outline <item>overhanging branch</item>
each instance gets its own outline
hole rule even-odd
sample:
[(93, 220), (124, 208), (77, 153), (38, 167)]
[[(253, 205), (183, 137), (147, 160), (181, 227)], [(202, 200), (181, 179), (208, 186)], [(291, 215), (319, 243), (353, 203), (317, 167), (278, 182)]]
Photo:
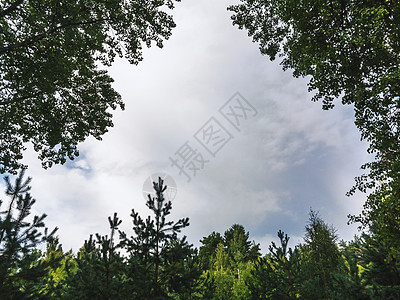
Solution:
[(32, 38), (10, 46), (1, 48), (0, 51), (0, 55), (1, 55), (22, 47), (26, 47), (38, 42), (43, 39), (59, 30), (63, 29), (64, 28), (85, 25), (89, 25), (112, 20), (111, 18), (99, 18), (101, 19), (88, 20), (90, 21), (74, 22), (68, 23), (52, 28), (49, 30), (43, 33), (37, 35)]
[(9, 6), (8, 8), (1, 11), (0, 12), (0, 18), (2, 18), (7, 15), (9, 15), (12, 11), (16, 10), (19, 5), (22, 4), (23, 0), (18, 0), (16, 1)]

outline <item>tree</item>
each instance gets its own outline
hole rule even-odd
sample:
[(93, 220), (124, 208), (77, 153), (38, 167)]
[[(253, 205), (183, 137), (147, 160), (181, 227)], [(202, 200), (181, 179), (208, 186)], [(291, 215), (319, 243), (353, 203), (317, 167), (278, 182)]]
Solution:
[(199, 248), (199, 260), (203, 273), (202, 277), (205, 285), (209, 286), (208, 290), (203, 290), (203, 298), (212, 299), (248, 299), (249, 293), (246, 281), (251, 276), (250, 271), (254, 261), (260, 256), (260, 252), (259, 245), (249, 240), (249, 234), (242, 225), (234, 224), (226, 231), (222, 237), (220, 233), (214, 232), (200, 241), (203, 245)]
[(233, 275), (235, 279), (232, 288), (234, 297), (231, 299), (247, 299), (249, 292), (244, 280), (248, 275), (252, 263), (261, 256), (259, 245), (249, 240), (249, 232), (246, 232), (243, 226), (238, 224), (233, 224), (224, 234), (224, 242), (226, 249), (231, 274)]
[[(374, 187), (380, 194), (380, 182), (388, 183), (390, 192), (398, 190), (400, 178), (400, 33), (400, 2), (396, 0), (384, 0), (380, 1), (364, 0), (345, 1), (339, 0), (322, 1), (310, 0), (299, 1), (285, 0), (241, 0), (241, 4), (230, 6), (229, 10), (234, 12), (232, 19), (234, 24), (246, 29), (255, 42), (259, 43), (261, 53), (269, 56), (272, 61), (277, 55), (283, 58), (281, 63), (284, 69), (292, 69), (295, 77), (310, 76), (309, 89), (318, 91), (312, 99), (316, 101), (322, 99), (323, 109), (332, 109), (334, 100), (340, 97), (343, 104), (354, 104), (355, 112), (355, 123), (361, 132), (361, 137), (370, 143), (368, 151), (375, 154), (375, 161), (366, 163), (362, 168), (369, 170), (368, 174), (356, 178), (356, 183), (349, 196), (357, 190), (364, 192), (371, 188), (373, 192), (366, 202), (365, 215), (353, 220), (376, 221), (370, 214), (377, 202)], [(379, 211), (381, 217), (391, 211)], [(399, 200), (398, 195), (392, 205)]]
[[(166, 299), (168, 292), (178, 292), (175, 283), (179, 280), (176, 277), (170, 280), (165, 275), (173, 263), (181, 263), (192, 256), (191, 245), (188, 245), (184, 238), (179, 240), (178, 234), (181, 230), (189, 225), (189, 218), (183, 218), (176, 221), (167, 221), (167, 216), (170, 214), (172, 207), (171, 201), (166, 201), (164, 197), (164, 193), (167, 187), (164, 182), (159, 176), (158, 182), (153, 182), (153, 186), (156, 193), (155, 197), (148, 196), (148, 200), (146, 206), (154, 213), (154, 219), (149, 216), (144, 220), (140, 216), (133, 208), (131, 215), (133, 219), (133, 226), (134, 236), (128, 237), (124, 232), (120, 232), (121, 242), (130, 255), (129, 261), (132, 278), (137, 278), (143, 282), (138, 287), (138, 294), (137, 299)], [(184, 284), (183, 281), (184, 272), (181, 272), (180, 285)], [(189, 276), (187, 280), (194, 280), (193, 276)], [(174, 252), (171, 248), (179, 251)]]
[(361, 238), (356, 241), (356, 254), (363, 271), (361, 277), (365, 284), (368, 292), (372, 299), (399, 299), (400, 295), (400, 262), (399, 260), (400, 252), (399, 248), (394, 247), (387, 243), (387, 239), (383, 238), (376, 230), (377, 229), (372, 226), (370, 234), (362, 234)]
[(47, 243), (45, 252), (39, 251), (41, 255), (39, 263), (48, 265), (47, 272), (41, 279), (41, 282), (38, 282), (35, 296), (41, 299), (62, 299), (67, 293), (68, 286), (67, 284), (67, 280), (71, 275), (76, 267), (75, 258), (71, 250), (65, 253), (64, 252), (60, 243), (57, 237)]
[(289, 237), (280, 230), (279, 230), (277, 234), (280, 240), (280, 246), (277, 246), (275, 242), (271, 242), (269, 249), (269, 253), (264, 257), (259, 259), (255, 262), (254, 269), (250, 272), (253, 276), (245, 283), (248, 285), (252, 299), (295, 299), (299, 293), (299, 288), (298, 290), (300, 266), (299, 259), (299, 250), (296, 246), (294, 250), (288, 246), (289, 241)]
[(171, 36), (171, 29), (176, 26), (167, 10), (174, 8), (174, 0), (152, 0), (138, 1), (104, 0), (97, 1), (87, 0), (76, 1), (34, 0), (5, 0), (0, 5), (0, 174), (6, 172), (16, 173), (17, 169), (21, 167), (24, 147), (23, 143), (31, 142), (44, 167), (49, 167), (55, 163), (62, 163), (79, 155), (77, 144), (90, 135), (98, 139), (113, 125), (111, 110), (124, 107), (121, 97), (111, 86), (113, 81), (105, 70), (99, 69), (99, 65), (110, 66), (116, 56), (127, 58), (130, 63), (136, 64), (142, 60), (142, 43), (149, 47), (154, 43), (159, 47), (163, 47), (163, 41)]
[(174, 237), (167, 242), (161, 254), (163, 262), (163, 266), (160, 271), (160, 282), (162, 282), (168, 294), (173, 296), (173, 298), (179, 300), (194, 299), (198, 299), (200, 287), (204, 282), (200, 279), (201, 271), (198, 262), (197, 249), (193, 249), (191, 245), (188, 245), (185, 237), (181, 239)]
[(75, 260), (76, 267), (74, 271), (70, 273), (67, 279), (67, 291), (63, 295), (65, 299), (134, 299), (133, 288), (130, 282), (126, 278), (126, 267), (124, 257), (117, 251), (121, 245), (114, 243), (115, 235), (118, 231), (118, 227), (122, 221), (118, 218), (115, 212), (113, 218), (108, 217), (111, 232), (109, 238), (107, 235), (102, 236), (97, 233), (94, 240), (92, 234), (89, 239), (85, 241)]
[(300, 252), (302, 264), (301, 269), (301, 278), (302, 276), (301, 286), (302, 294), (308, 299), (323, 299), (342, 298), (335, 295), (340, 292), (340, 288), (336, 285), (335, 274), (342, 272), (342, 265), (341, 255), (337, 243), (337, 236), (334, 228), (325, 223), (321, 217), (315, 212), (311, 210), (310, 213), (309, 222), (306, 227), (306, 233), (304, 239), (304, 244), (300, 246)]
[(199, 249), (199, 253), (198, 255), (201, 268), (205, 271), (206, 270), (212, 269), (212, 268), (214, 261), (217, 248), (220, 243), (223, 244), (223, 238), (220, 233), (214, 231), (209, 235), (201, 240), (200, 241), (202, 244)]
[(45, 214), (38, 216), (34, 216), (32, 220), (28, 220), (32, 207), (36, 201), (32, 197), (29, 192), (31, 188), (29, 185), (31, 178), (24, 180), (24, 170), (16, 177), (14, 186), (7, 175), (4, 179), (6, 183), (6, 194), (10, 199), (6, 210), (0, 212), (0, 299), (27, 299), (32, 294), (37, 292), (37, 285), (43, 277), (47, 277), (49, 264), (48, 263), (39, 261), (40, 252), (35, 249), (40, 244), (52, 240), (57, 229), (56, 227), (50, 234), (44, 224)]
[(212, 299), (233, 299), (233, 292), (232, 288), (235, 282), (235, 278), (230, 269), (229, 264), (229, 259), (223, 244), (219, 243), (217, 246), (212, 276), (214, 280), (215, 287)]
[(249, 240), (249, 232), (246, 232), (243, 226), (238, 224), (233, 224), (224, 234), (224, 244), (227, 249), (228, 255), (231, 261), (231, 265), (234, 265), (240, 261), (247, 262), (247, 261), (256, 260), (260, 256), (260, 252), (259, 244), (254, 244), (256, 243)]
[(338, 286), (342, 286), (341, 293), (340, 293), (343, 299), (355, 299), (360, 300), (375, 299), (368, 290), (367, 283), (364, 277), (363, 279), (365, 270), (363, 266), (364, 256), (362, 248), (363, 241), (359, 237), (355, 236), (353, 241), (347, 242), (342, 241), (339, 246), (341, 246), (340, 251), (345, 262), (344, 266), (345, 272), (342, 274), (337, 274), (336, 279), (338, 282)]
[(278, 55), (283, 57), (282, 64), (284, 69), (293, 69), (294, 76), (312, 76), (308, 88), (318, 90), (313, 100), (323, 99), (323, 109), (333, 108), (333, 100), (341, 95), (343, 104), (354, 104), (356, 109), (356, 122), (363, 133), (363, 137), (370, 141), (373, 150), (386, 150), (381, 154), (394, 155), (399, 153), (399, 138), (397, 125), (399, 124), (399, 104), (400, 88), (398, 84), (400, 77), (399, 69), (400, 59), (400, 2), (388, 0), (382, 1), (342, 1), (338, 0), (326, 1), (307, 0), (303, 1), (279, 0), (241, 0), (242, 4), (231, 6), (227, 8), (235, 13), (232, 17), (233, 23), (241, 28), (246, 28), (254, 41), (259, 43), (261, 53), (269, 56), (272, 61)]
[(360, 224), (359, 228), (362, 229), (368, 228), (391, 248), (400, 250), (400, 177), (394, 178), (377, 183), (373, 192), (368, 195), (361, 214), (357, 216), (350, 216), (350, 222), (357, 222)]

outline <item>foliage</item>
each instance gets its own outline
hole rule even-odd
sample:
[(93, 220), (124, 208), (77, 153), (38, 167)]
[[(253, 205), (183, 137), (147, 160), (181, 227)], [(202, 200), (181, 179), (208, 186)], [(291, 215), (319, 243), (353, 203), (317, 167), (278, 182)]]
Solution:
[(31, 188), (29, 185), (31, 178), (24, 180), (24, 171), (21, 171), (15, 180), (14, 186), (7, 175), (4, 179), (6, 183), (6, 194), (10, 199), (6, 210), (0, 212), (0, 299), (14, 299), (27, 298), (33, 293), (37, 293), (40, 281), (48, 272), (49, 263), (45, 261), (38, 261), (41, 253), (36, 249), (41, 243), (52, 240), (57, 228), (49, 234), (44, 222), (46, 215), (34, 216), (32, 220), (28, 220), (32, 207), (36, 201), (32, 197), (29, 192)]
[[(260, 256), (259, 249), (259, 245), (249, 240), (249, 233), (245, 231), (244, 227), (238, 224), (234, 224), (226, 231), (223, 236), (219, 233), (214, 232), (200, 241), (202, 245), (199, 250), (199, 259), (202, 269), (206, 272), (202, 274), (205, 281), (208, 275), (211, 281), (206, 282), (212, 286), (206, 290), (203, 290), (203, 298), (210, 299), (248, 299), (249, 295), (249, 291), (245, 281), (251, 276), (250, 271), (255, 260)], [(210, 288), (213, 291), (210, 293)]]
[(202, 245), (199, 250), (199, 254), (198, 255), (200, 264), (203, 270), (208, 270), (212, 268), (213, 263), (215, 256), (216, 250), (218, 245), (223, 243), (223, 239), (220, 233), (212, 232), (209, 236), (205, 237), (204, 236), (202, 240), (199, 241), (203, 244)]
[(341, 249), (341, 253), (344, 260), (344, 268), (345, 272), (341, 274), (336, 274), (336, 280), (338, 281), (338, 285), (343, 287), (341, 291), (342, 298), (362, 300), (371, 299), (371, 295), (367, 289), (367, 285), (365, 280), (363, 278), (363, 274), (365, 270), (362, 266), (362, 262), (364, 254), (360, 251), (362, 243), (361, 239), (359, 237), (355, 236), (353, 241), (347, 243), (343, 241), (340, 243)]
[[(399, 68), (400, 60), (400, 24), (399, 20), (400, 6), (399, 1), (345, 1), (333, 0), (328, 2), (311, 0), (302, 1), (280, 0), (242, 0), (240, 4), (228, 8), (235, 13), (232, 17), (233, 23), (241, 28), (246, 28), (254, 41), (259, 43), (261, 52), (267, 55), (273, 60), (278, 55), (283, 57), (282, 64), (284, 69), (293, 69), (294, 76), (311, 76), (309, 87), (318, 91), (312, 100), (323, 99), (323, 107), (327, 109), (332, 108), (334, 98), (342, 95), (342, 102), (346, 104), (354, 103), (356, 110), (357, 125), (363, 130), (363, 137), (370, 141), (374, 150), (384, 150), (389, 153), (392, 149), (397, 154), (399, 150), (398, 128), (394, 125), (399, 124), (398, 107), (400, 92), (398, 82), (400, 78)], [(386, 144), (380, 144), (384, 135)]]
[(337, 236), (334, 228), (328, 225), (319, 217), (317, 213), (311, 210), (310, 213), (309, 222), (306, 227), (306, 232), (304, 240), (304, 244), (300, 246), (300, 252), (302, 264), (301, 271), (303, 295), (308, 299), (318, 298), (321, 299), (342, 298), (337, 296), (333, 297), (335, 293), (340, 292), (340, 290), (336, 284), (335, 276), (342, 272), (342, 261), (340, 252), (337, 243)]
[(142, 60), (142, 43), (149, 47), (154, 43), (159, 47), (163, 47), (163, 41), (169, 38), (175, 25), (167, 10), (173, 9), (175, 0), (124, 1), (120, 0), (105, 0), (97, 1), (87, 0), (75, 1), (33, 0), (29, 1), (17, 0), (1, 1), (0, 9), (0, 174), (6, 172), (15, 173), (22, 165), (20, 161), (23, 157), (24, 143), (31, 142), (44, 167), (49, 167), (55, 163), (62, 163), (79, 155), (77, 144), (90, 135), (98, 139), (113, 125), (111, 110), (124, 107), (121, 97), (112, 87), (113, 80), (105, 70), (98, 69), (100, 64), (109, 66), (117, 55), (126, 58), (131, 63), (136, 64)]
[(201, 271), (199, 267), (197, 255), (197, 250), (192, 248), (192, 246), (187, 244), (186, 237), (181, 239), (174, 237), (166, 243), (162, 256), (164, 263), (164, 265), (160, 273), (160, 281), (164, 283), (167, 293), (175, 299), (198, 299), (200, 285), (202, 284), (202, 280), (200, 279)]
[(233, 224), (224, 234), (224, 244), (227, 250), (229, 259), (231, 265), (237, 265), (241, 261), (252, 261), (256, 259), (260, 256), (260, 251), (259, 245), (254, 242), (249, 241), (249, 233), (245, 231), (244, 226), (237, 224)]
[[(24, 180), (22, 171), (12, 185), (6, 176), (7, 194), (10, 200), (7, 210), (1, 212), (0, 227), (0, 299), (211, 299), (355, 299), (398, 299), (400, 295), (400, 253), (397, 244), (387, 237), (387, 232), (381, 232), (382, 226), (371, 226), (371, 231), (349, 242), (338, 243), (335, 229), (325, 223), (318, 213), (311, 211), (309, 220), (305, 228), (304, 243), (296, 245), (293, 249), (289, 247), (289, 237), (281, 231), (277, 232), (281, 244), (271, 243), (268, 253), (262, 257), (258, 245), (249, 240), (249, 234), (242, 225), (234, 224), (223, 235), (214, 232), (202, 239), (199, 251), (187, 242), (186, 236), (179, 237), (178, 233), (189, 224), (188, 218), (172, 221), (167, 220), (173, 205), (163, 197), (166, 187), (161, 179), (153, 183), (157, 196), (148, 198), (147, 205), (154, 215), (143, 220), (136, 211), (132, 210), (134, 236), (129, 236), (118, 228), (122, 224), (116, 213), (108, 219), (110, 227), (110, 235), (91, 235), (77, 254), (64, 252), (57, 238), (42, 231), (44, 215), (26, 221), (34, 201), (29, 193), (30, 178)], [(47, 243), (44, 251), (37, 248), (42, 241)]]
[(281, 231), (279, 231), (278, 236), (280, 240), (280, 246), (277, 246), (273, 241), (269, 247), (269, 253), (264, 257), (259, 259), (255, 264), (254, 268), (251, 272), (253, 276), (247, 283), (249, 287), (252, 299), (293, 299), (297, 298), (298, 290), (299, 273), (300, 269), (299, 260), (299, 251), (297, 247), (293, 250), (288, 245), (289, 237)]
[(363, 269), (361, 276), (373, 298), (378, 299), (398, 299), (400, 296), (400, 260), (399, 262), (400, 249), (392, 247), (385, 242), (378, 233), (373, 232), (369, 235), (363, 234), (361, 239), (358, 242), (357, 253), (360, 258), (360, 264)]
[(38, 285), (38, 294), (44, 299), (61, 299), (66, 293), (68, 286), (66, 282), (67, 278), (76, 267), (74, 260), (74, 256), (71, 250), (66, 253), (63, 250), (58, 238), (55, 238), (47, 243), (45, 252), (41, 254), (39, 261), (43, 264), (47, 264), (49, 265), (47, 274), (42, 277), (41, 281)]
[(222, 243), (219, 243), (217, 247), (215, 257), (214, 266), (212, 274), (214, 280), (215, 286), (214, 296), (213, 299), (232, 299), (233, 295), (232, 291), (232, 287), (234, 283), (234, 276), (229, 268), (228, 261), (228, 256), (226, 252)]
[(75, 271), (67, 279), (68, 290), (63, 296), (67, 299), (131, 299), (132, 291), (126, 279), (125, 272), (126, 267), (123, 258), (117, 250), (120, 246), (114, 244), (114, 235), (122, 221), (120, 221), (115, 213), (112, 219), (109, 216), (109, 221), (111, 232), (110, 237), (96, 234), (96, 241), (92, 236), (86, 241), (75, 259), (76, 267)]
[[(159, 177), (158, 182), (153, 182), (153, 186), (156, 193), (156, 197), (148, 196), (147, 207), (154, 213), (154, 219), (149, 216), (144, 220), (133, 208), (131, 215), (133, 219), (133, 230), (136, 236), (128, 237), (124, 232), (120, 232), (121, 240), (121, 244), (129, 253), (129, 267), (135, 276), (142, 276), (147, 281), (142, 286), (138, 286), (138, 299), (162, 299), (166, 298), (168, 294), (181, 293), (181, 288), (186, 284), (191, 287), (192, 275), (197, 273), (189, 268), (188, 264), (193, 254), (192, 246), (187, 243), (185, 238), (179, 239), (178, 234), (181, 230), (189, 225), (189, 218), (183, 218), (176, 221), (167, 221), (167, 216), (170, 214), (172, 207), (171, 201), (166, 201), (163, 194), (167, 188), (164, 184), (163, 180)], [(171, 276), (172, 269), (180, 272)]]
[(400, 178), (394, 178), (391, 180), (387, 180), (376, 184), (376, 187), (374, 191), (368, 195), (366, 203), (364, 204), (364, 208), (361, 214), (357, 216), (350, 216), (350, 221), (361, 223), (360, 228), (369, 228), (373, 230), (375, 234), (379, 234), (381, 239), (384, 239), (387, 244), (400, 250)]

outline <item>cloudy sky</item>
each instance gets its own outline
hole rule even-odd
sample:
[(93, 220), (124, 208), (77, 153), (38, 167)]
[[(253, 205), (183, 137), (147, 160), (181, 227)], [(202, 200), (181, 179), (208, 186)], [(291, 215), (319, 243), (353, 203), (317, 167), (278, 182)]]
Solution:
[[(246, 32), (232, 26), (227, 6), (233, 1), (204, 0), (200, 1), (185, 0), (173, 12), (177, 26), (163, 49), (153, 48), (145, 51), (144, 60), (137, 67), (119, 59), (109, 71), (115, 82), (115, 89), (120, 92), (126, 104), (126, 111), (115, 111), (114, 126), (100, 141), (90, 138), (80, 146), (81, 158), (62, 166), (56, 166), (49, 170), (43, 170), (33, 151), (27, 151), (25, 161), (29, 166), (28, 175), (32, 177), (32, 194), (38, 200), (34, 211), (48, 214), (46, 225), (50, 227), (58, 226), (60, 239), (65, 249), (77, 250), (91, 233), (109, 234), (107, 217), (117, 211), (123, 222), (122, 229), (131, 234), (130, 210), (134, 208), (146, 217), (149, 213), (142, 192), (144, 182), (152, 173), (163, 172), (170, 174), (177, 183), (177, 194), (173, 202), (172, 218), (190, 217), (190, 226), (183, 231), (194, 246), (199, 246), (199, 240), (213, 231), (223, 232), (235, 223), (242, 224), (250, 233), (251, 238), (260, 243), (264, 253), (279, 229), (284, 230), (296, 243), (303, 235), (310, 208), (319, 211), (324, 220), (337, 228), (339, 237), (348, 240), (356, 233), (356, 226), (347, 226), (347, 214), (359, 212), (364, 201), (363, 194), (349, 198), (344, 195), (352, 185), (354, 177), (361, 174), (360, 165), (367, 160), (366, 147), (354, 125), (352, 108), (338, 104), (333, 111), (323, 111), (320, 103), (311, 102), (312, 95), (307, 90), (307, 79), (294, 79), (290, 71), (283, 72), (278, 62), (271, 62), (259, 53), (257, 45), (252, 43)], [(238, 91), (248, 102), (241, 102), (252, 108), (236, 129), (220, 112), (220, 107), (235, 107), (232, 97)], [(169, 159), (178, 159), (186, 144), (196, 151), (194, 163), (199, 164), (201, 156), (207, 163), (194, 175), (189, 166), (186, 170), (191, 177), (191, 182)], [(201, 137), (202, 130), (213, 128), (217, 130), (218, 125), (224, 134), (213, 149), (219, 151), (212, 156), (194, 136)]]

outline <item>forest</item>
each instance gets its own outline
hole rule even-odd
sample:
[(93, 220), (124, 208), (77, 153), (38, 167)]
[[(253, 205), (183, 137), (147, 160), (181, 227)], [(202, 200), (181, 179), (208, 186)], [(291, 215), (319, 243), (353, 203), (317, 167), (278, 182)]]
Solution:
[[(125, 233), (118, 229), (121, 222), (116, 213), (108, 219), (110, 230), (109, 234), (103, 235), (96, 233), (87, 239), (77, 253), (64, 250), (58, 239), (57, 228), (50, 231), (44, 225), (45, 214), (29, 218), (35, 200), (30, 193), (30, 178), (25, 179), (22, 171), (12, 183), (9, 177), (5, 177), (9, 201), (5, 207), (1, 206), (0, 233), (0, 299), (7, 299), (400, 299), (398, 252), (374, 228), (349, 242), (339, 241), (333, 226), (326, 223), (318, 213), (311, 210), (305, 226), (304, 241), (292, 248), (288, 245), (290, 237), (282, 231), (277, 232), (280, 243), (271, 242), (268, 253), (260, 253), (260, 245), (249, 239), (249, 234), (242, 225), (234, 224), (223, 233), (213, 232), (199, 241), (203, 244), (197, 249), (190, 245), (181, 231), (189, 225), (189, 217), (173, 221), (169, 217), (173, 204), (163, 197), (167, 187), (161, 178), (153, 184), (156, 197), (149, 196), (146, 205), (150, 211), (150, 216), (141, 216), (132, 208), (132, 232)], [(44, 243), (46, 248), (38, 247)]]
[[(367, 151), (371, 159), (361, 166), (362, 174), (356, 177), (348, 196), (360, 193), (364, 198), (364, 207), (358, 215), (348, 214), (348, 223), (359, 225), (359, 232), (349, 241), (339, 240), (334, 224), (327, 224), (318, 211), (310, 210), (308, 220), (304, 220), (303, 241), (291, 247), (290, 236), (281, 230), (277, 232), (277, 242), (270, 242), (268, 253), (261, 253), (260, 245), (250, 239), (250, 234), (241, 224), (233, 224), (223, 232), (211, 232), (201, 239), (198, 249), (188, 242), (184, 229), (190, 226), (189, 217), (171, 221), (172, 202), (164, 197), (167, 187), (161, 178), (153, 182), (154, 196), (149, 195), (146, 204), (150, 214), (142, 215), (133, 207), (129, 220), (121, 220), (116, 213), (108, 218), (109, 232), (94, 233), (87, 238), (77, 252), (63, 249), (57, 230), (45, 227), (46, 214), (33, 215), (35, 199), (31, 192), (31, 178), (25, 174), (28, 167), (24, 158), (28, 147), (36, 154), (44, 170), (71, 161), (80, 155), (79, 146), (90, 137), (100, 141), (113, 125), (113, 111), (126, 109), (122, 97), (114, 88), (113, 79), (107, 71), (117, 58), (135, 65), (142, 61), (145, 47), (155, 46), (162, 48), (176, 26), (171, 12), (180, 0), (80, 0), (76, 1), (34, 0), (5, 0), (0, 2), (0, 174), (4, 174), (5, 193), (0, 202), (0, 299), (316, 299), (400, 299), (400, 2), (396, 0), (333, 0), (327, 1), (305, 0), (241, 0), (227, 8), (234, 26), (246, 32), (262, 53), (272, 61), (278, 58), (283, 69), (292, 71), (294, 77), (305, 77), (314, 102), (320, 101), (324, 110), (334, 109), (337, 103), (350, 106), (354, 111), (354, 122), (362, 140), (369, 144)], [(120, 229), (122, 221), (131, 223), (131, 232), (125, 232)]]

